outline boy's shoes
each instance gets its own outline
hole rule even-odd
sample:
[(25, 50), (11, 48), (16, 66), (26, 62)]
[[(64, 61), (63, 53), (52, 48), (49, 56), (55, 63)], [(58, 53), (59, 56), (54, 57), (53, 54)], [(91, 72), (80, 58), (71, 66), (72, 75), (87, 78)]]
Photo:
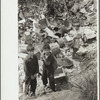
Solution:
[(32, 92), (30, 94), (31, 98), (33, 96), (35, 96), (35, 94), (36, 93)]

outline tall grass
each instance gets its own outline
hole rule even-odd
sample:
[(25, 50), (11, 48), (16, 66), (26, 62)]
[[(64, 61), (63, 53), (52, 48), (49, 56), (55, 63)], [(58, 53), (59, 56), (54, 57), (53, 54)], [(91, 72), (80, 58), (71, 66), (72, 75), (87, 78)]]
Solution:
[(92, 78), (90, 74), (88, 77), (86, 75), (82, 74), (82, 76), (84, 79), (85, 80), (80, 82), (82, 83), (74, 83), (73, 81), (73, 85), (78, 88), (81, 94), (82, 99), (80, 100), (97, 100), (97, 74), (98, 73), (94, 72), (92, 74)]

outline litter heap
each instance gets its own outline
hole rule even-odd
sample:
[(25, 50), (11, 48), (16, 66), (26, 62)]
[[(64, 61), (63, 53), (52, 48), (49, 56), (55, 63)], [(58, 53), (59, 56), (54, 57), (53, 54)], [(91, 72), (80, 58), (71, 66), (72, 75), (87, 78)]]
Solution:
[[(84, 0), (80, 1), (72, 0), (66, 0), (66, 5), (68, 9), (65, 11), (61, 13), (60, 12), (58, 17), (56, 16), (55, 18), (51, 17), (49, 19), (43, 14), (45, 10), (44, 8), (43, 11), (37, 11), (37, 7), (39, 9), (36, 5), (35, 8), (31, 5), (28, 7), (31, 9), (25, 9), (24, 14), (22, 13), (22, 9), (19, 13), (18, 30), (19, 48), (19, 54), (18, 58), (19, 62), (18, 68), (19, 72), (19, 81), (20, 91), (18, 92), (22, 92), (23, 88), (22, 90), (24, 79), (24, 73), (23, 68), (24, 64), (24, 60), (27, 56), (27, 49), (26, 51), (27, 46), (31, 44), (34, 45), (35, 49), (35, 53), (36, 53), (38, 58), (40, 67), (40, 72), (42, 68), (41, 54), (43, 50), (44, 49), (42, 49), (45, 44), (49, 44), (52, 52), (55, 56), (57, 60), (58, 65), (58, 69), (55, 74), (56, 75), (55, 78), (59, 78), (60, 73), (64, 73), (63, 68), (67, 68), (69, 69), (73, 68), (73, 62), (70, 58), (72, 57), (72, 51), (71, 46), (73, 42), (74, 37), (79, 36), (76, 34), (81, 34), (84, 40), (83, 43), (84, 46), (79, 48), (79, 49), (77, 52), (78, 55), (81, 56), (84, 54), (86, 54), (88, 50), (84, 47), (88, 45), (88, 40), (90, 40), (96, 38), (97, 29), (97, 25), (96, 5), (96, 1), (94, 0)], [(34, 9), (31, 8), (33, 7)]]

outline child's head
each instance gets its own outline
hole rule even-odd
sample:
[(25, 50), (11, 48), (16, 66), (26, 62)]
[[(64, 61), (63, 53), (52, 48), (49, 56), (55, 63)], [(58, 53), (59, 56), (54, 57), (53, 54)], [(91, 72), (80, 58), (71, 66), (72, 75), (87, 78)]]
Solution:
[(32, 55), (34, 52), (34, 48), (31, 43), (27, 48), (27, 51), (29, 55)]
[(43, 48), (43, 50), (44, 54), (49, 55), (50, 53), (50, 46), (49, 45), (45, 45)]

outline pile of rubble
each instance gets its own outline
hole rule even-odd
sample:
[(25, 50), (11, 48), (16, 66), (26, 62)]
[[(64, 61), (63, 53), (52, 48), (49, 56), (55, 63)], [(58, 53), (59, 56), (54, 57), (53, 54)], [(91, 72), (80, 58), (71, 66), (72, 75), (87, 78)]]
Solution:
[[(88, 44), (88, 40), (90, 40), (96, 38), (97, 28), (96, 23), (96, 9), (95, 4), (93, 0), (85, 0), (79, 1), (77, 0), (77, 2), (74, 0), (68, 0), (67, 4), (68, 8), (68, 13), (66, 12), (63, 13), (63, 19), (55, 20), (57, 19), (52, 18), (49, 20), (46, 18), (42, 11), (41, 10), (40, 16), (38, 13), (36, 16), (36, 13), (33, 19), (33, 13), (32, 15), (29, 11), (28, 13), (30, 14), (24, 14), (24, 17), (21, 15), (18, 16), (21, 17), (21, 21), (20, 19), (18, 23), (19, 28), (18, 32), (19, 46), (19, 54), (18, 58), (19, 62), (18, 68), (19, 74), (19, 92), (21, 92), (23, 91), (23, 87), (24, 79), (25, 75), (23, 69), (24, 65), (24, 61), (28, 54), (27, 53), (27, 46), (31, 44), (34, 45), (35, 49), (35, 54), (37, 55), (39, 62), (40, 72), (42, 69), (42, 67), (41, 54), (43, 50), (42, 48), (44, 44), (49, 44), (52, 52), (55, 56), (56, 57), (59, 68), (57, 69), (60, 69), (56, 71), (56, 78), (59, 77), (59, 73), (63, 73), (63, 67), (64, 68), (66, 68), (71, 69), (73, 66), (73, 61), (70, 59), (68, 58), (72, 58), (72, 52), (71, 46), (73, 43), (73, 39), (80, 34), (81, 34), (84, 41), (82, 41), (82, 42), (84, 46), (81, 46), (77, 52), (78, 55), (81, 56), (84, 54), (85, 54), (89, 51), (88, 50), (85, 46), (89, 45)], [(64, 18), (65, 14), (67, 16), (65, 20)], [(65, 74), (61, 75), (63, 76)], [(26, 16), (28, 17), (25, 17)]]

